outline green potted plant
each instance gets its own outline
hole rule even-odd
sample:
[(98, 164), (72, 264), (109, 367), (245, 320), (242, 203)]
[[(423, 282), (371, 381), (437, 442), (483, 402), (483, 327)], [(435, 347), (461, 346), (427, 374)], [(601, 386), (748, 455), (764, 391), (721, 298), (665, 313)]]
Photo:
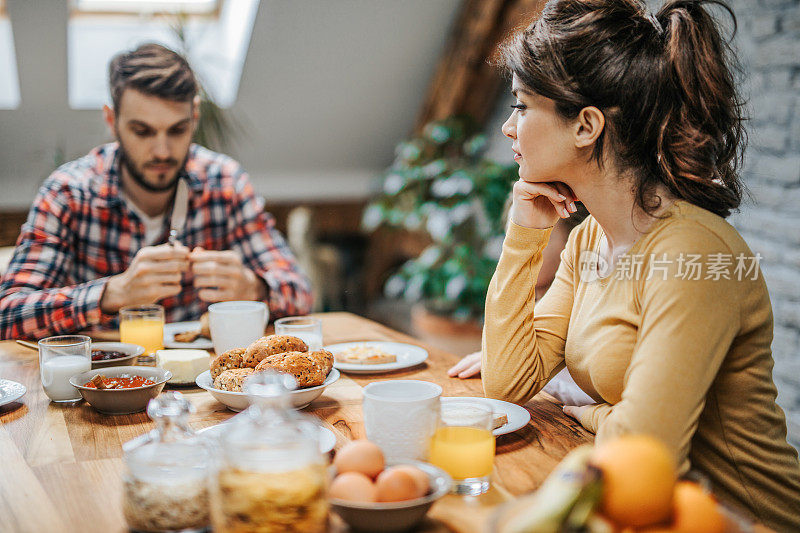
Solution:
[[(219, 106), (206, 89), (202, 81), (198, 78), (199, 93), (200, 99), (198, 124), (193, 137), (193, 142), (215, 151), (222, 151), (231, 147), (233, 141), (242, 129), (241, 124), (228, 112)], [(189, 58), (190, 44), (186, 30), (190, 15), (179, 11), (171, 24), (171, 30), (179, 44), (179, 52), (185, 57)]]
[(463, 323), (482, 323), (486, 292), (500, 255), (504, 235), (503, 210), (513, 184), (518, 178), (516, 165), (499, 164), (484, 157), (488, 139), (468, 117), (454, 117), (427, 124), (419, 135), (397, 145), (395, 161), (382, 176), (382, 193), (367, 206), (361, 222), (367, 231), (373, 231), (382, 226), (426, 233), (432, 242), (419, 256), (409, 260), (390, 276), (384, 286), (384, 293), (390, 298), (402, 298), (410, 302), (421, 302), (427, 312)]

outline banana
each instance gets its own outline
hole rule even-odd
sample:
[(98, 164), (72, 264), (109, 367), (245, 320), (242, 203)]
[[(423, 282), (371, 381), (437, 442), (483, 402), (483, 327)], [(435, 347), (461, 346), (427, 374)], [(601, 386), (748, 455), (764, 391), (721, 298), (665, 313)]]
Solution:
[(510, 520), (503, 529), (503, 533), (555, 533), (578, 530), (586, 526), (600, 497), (602, 488), (601, 484), (600, 471), (589, 464), (590, 455), (593, 449), (591, 445), (583, 445), (570, 452), (546, 479), (536, 493), (531, 496), (529, 505), (526, 509)]

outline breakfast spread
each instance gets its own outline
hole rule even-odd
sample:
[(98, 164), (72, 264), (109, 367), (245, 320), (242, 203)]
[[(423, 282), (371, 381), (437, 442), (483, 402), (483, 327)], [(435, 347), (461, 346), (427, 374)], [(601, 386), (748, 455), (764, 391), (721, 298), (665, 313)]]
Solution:
[(330, 352), (323, 350), (309, 351), (305, 342), (299, 338), (287, 335), (270, 335), (259, 339), (245, 348), (233, 349), (223, 353), (212, 360), (210, 366), (214, 389), (241, 393), (244, 379), (256, 372), (272, 369), (278, 372), (290, 374), (295, 378), (298, 388), (306, 388), (322, 385), (333, 367), (333, 356)]
[[(325, 455), (320, 455), (319, 448), (315, 431), (309, 431), (306, 420), (289, 408), (288, 394), (294, 389), (285, 380), (275, 389), (279, 373), (293, 376), (298, 389), (322, 385), (333, 368), (334, 361), (369, 365), (397, 362), (397, 356), (367, 343), (348, 347), (336, 355), (324, 349), (311, 349), (303, 339), (290, 335), (268, 335), (244, 347), (232, 349), (212, 358), (205, 350), (187, 349), (159, 350), (156, 355), (157, 366), (172, 373), (174, 383), (192, 382), (208, 368), (215, 390), (243, 392), (246, 379), (251, 415), (233, 422), (215, 444), (194, 433), (187, 424), (191, 405), (174, 391), (152, 400), (148, 412), (159, 428), (124, 445), (127, 471), (123, 477), (122, 510), (129, 527), (138, 531), (202, 530), (211, 527), (220, 532), (278, 531), (307, 532), (325, 531), (331, 504), (347, 523), (352, 519), (342, 514), (342, 506), (353, 505), (379, 512), (382, 504), (417, 506), (441, 489), (439, 480), (424, 464), (388, 464), (380, 447), (369, 440), (356, 440), (344, 445), (334, 458), (335, 476), (331, 479)], [(154, 378), (129, 373), (114, 377), (97, 374), (84, 386), (99, 389), (128, 389), (157, 384)], [(124, 356), (120, 351), (94, 350), (93, 360), (107, 360)], [(509, 422), (505, 413), (494, 413), (492, 425), (496, 428)]]
[(357, 364), (378, 364), (393, 363), (397, 361), (397, 356), (386, 352), (376, 347), (364, 344), (350, 347), (342, 350), (335, 355), (336, 361), (340, 363)]
[(171, 371), (173, 376), (168, 383), (178, 384), (185, 383), (194, 383), (196, 377), (208, 368), (209, 362), (209, 354), (206, 350), (190, 349), (170, 349), (156, 351), (156, 365), (164, 369)]

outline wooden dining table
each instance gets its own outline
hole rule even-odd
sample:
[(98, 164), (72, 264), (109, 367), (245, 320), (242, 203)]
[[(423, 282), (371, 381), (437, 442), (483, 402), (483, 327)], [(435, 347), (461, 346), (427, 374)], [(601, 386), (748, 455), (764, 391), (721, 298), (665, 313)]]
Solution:
[[(11, 341), (1, 341), (0, 346), (0, 377), (24, 384), (28, 391), (20, 400), (0, 407), (0, 532), (127, 532), (122, 510), (123, 443), (153, 429), (154, 425), (144, 412), (127, 415), (102, 415), (84, 402), (68, 406), (50, 402), (41, 385), (37, 352)], [(479, 497), (448, 495), (436, 502), (418, 531), (484, 532), (493, 514), (504, 503), (536, 489), (569, 450), (593, 439), (577, 422), (563, 414), (560, 404), (545, 393), (540, 393), (524, 406), (531, 413), (531, 421), (524, 428), (498, 437), (491, 489)], [(336, 450), (350, 440), (365, 437), (361, 404), (363, 387), (370, 382), (394, 379), (419, 379), (441, 384), (445, 396), (483, 396), (480, 378), (458, 379), (447, 377), (447, 370), (459, 357), (426, 345), (409, 336), (351, 313), (322, 313), (323, 337), (326, 344), (354, 341), (393, 341), (415, 344), (428, 350), (429, 358), (421, 365), (385, 374), (344, 374), (303, 411), (318, 416), (324, 425), (333, 431), (337, 439)], [(221, 423), (235, 414), (199, 387), (178, 389), (197, 409), (189, 421), (194, 430)], [(331, 531), (347, 531), (345, 524), (332, 515)]]

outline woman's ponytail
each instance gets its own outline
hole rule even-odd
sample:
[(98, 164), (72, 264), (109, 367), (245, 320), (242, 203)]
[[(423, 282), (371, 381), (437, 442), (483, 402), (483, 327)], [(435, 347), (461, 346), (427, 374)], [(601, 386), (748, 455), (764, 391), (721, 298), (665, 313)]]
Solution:
[(661, 191), (725, 217), (741, 203), (743, 189), (737, 173), (746, 139), (743, 127), (742, 104), (737, 94), (734, 76), (738, 70), (733, 54), (720, 32), (717, 22), (706, 9), (706, 4), (713, 4), (727, 10), (736, 25), (733, 13), (722, 0), (668, 0), (655, 17), (642, 0), (549, 0), (538, 19), (501, 48), (504, 65), (531, 91), (554, 101), (559, 115), (572, 121), (584, 107), (595, 106), (605, 114), (606, 126), (597, 141), (592, 156), (601, 167), (608, 158), (622, 174), (633, 176), (635, 201), (645, 212), (654, 213), (661, 204)]
[(734, 14), (726, 4), (717, 0), (672, 0), (667, 2), (657, 14), (656, 20), (663, 30), (665, 62), (663, 75), (672, 95), (667, 113), (662, 117), (657, 143), (657, 158), (667, 186), (674, 195), (725, 217), (741, 203), (742, 187), (737, 174), (742, 157), (746, 134), (743, 127), (742, 104), (737, 93), (734, 72), (730, 66), (735, 64), (728, 44), (721, 35), (716, 22), (702, 4), (716, 4), (730, 13), (735, 28), (736, 22)]

